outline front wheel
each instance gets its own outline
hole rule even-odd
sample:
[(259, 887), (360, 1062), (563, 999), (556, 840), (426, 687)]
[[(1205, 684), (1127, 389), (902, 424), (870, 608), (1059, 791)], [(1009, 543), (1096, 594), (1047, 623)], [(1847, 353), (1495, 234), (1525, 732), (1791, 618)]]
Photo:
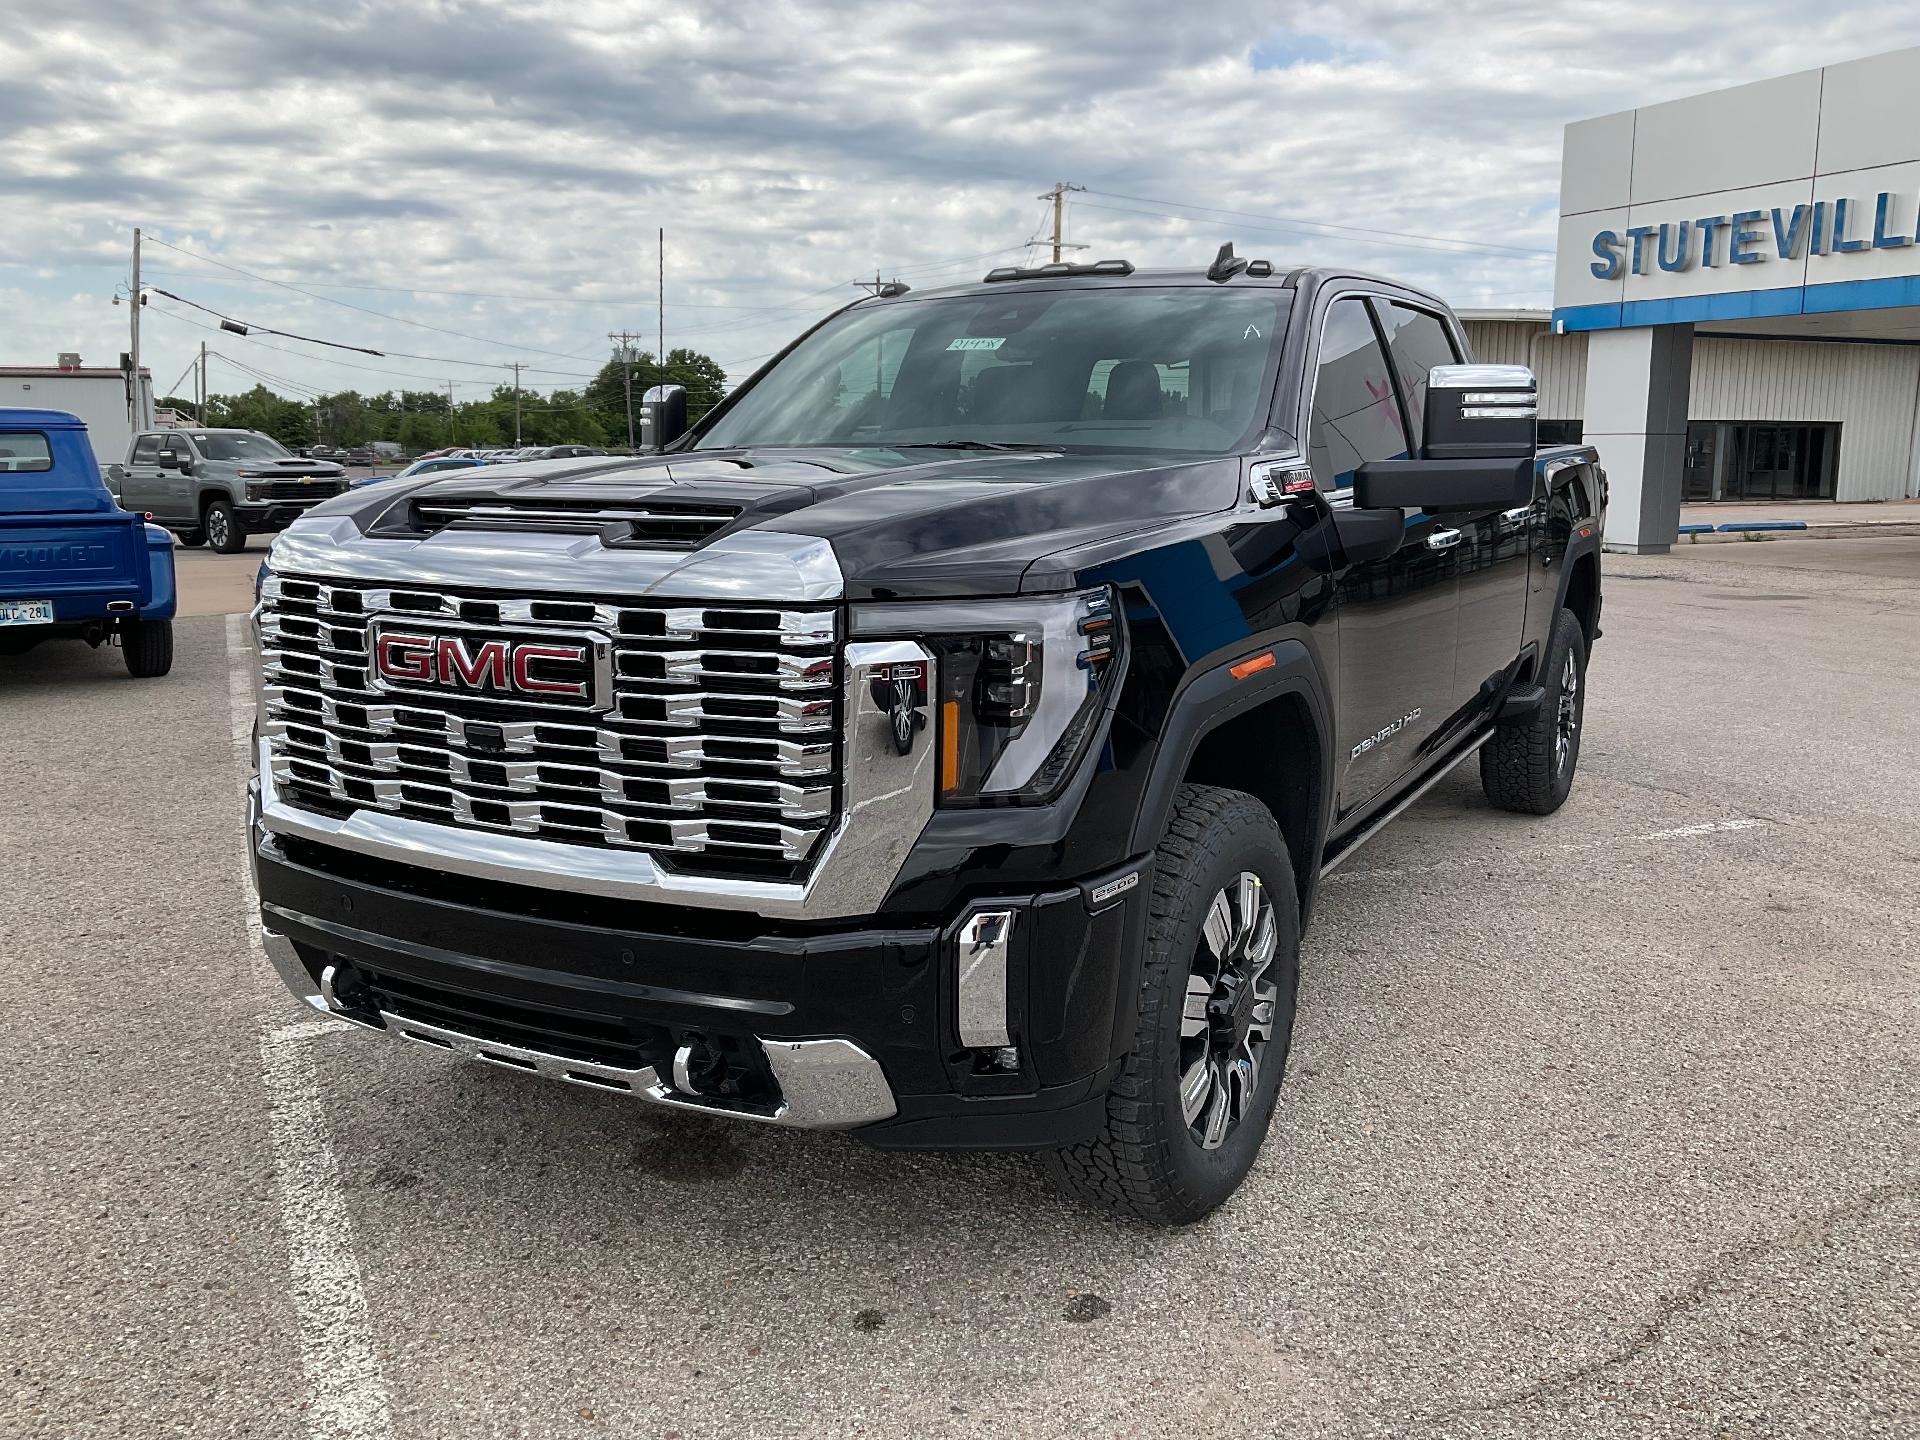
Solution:
[(1158, 1225), (1197, 1222), (1231, 1196), (1249, 1173), (1268, 1131), (1290, 1048), (1298, 974), (1299, 915), (1293, 871), (1284, 839), (1267, 808), (1241, 791), (1189, 785), (1181, 787), (1168, 831), (1156, 854), (1139, 1017), (1133, 1048), (1108, 1097), (1102, 1129), (1093, 1141), (1052, 1152), (1050, 1169), (1065, 1191), (1097, 1207)]
[(238, 553), (245, 549), (247, 535), (242, 523), (226, 501), (216, 500), (209, 505), (204, 516), (204, 530), (207, 541), (215, 552), (223, 554)]
[(121, 647), (129, 674), (136, 678), (158, 678), (170, 672), (173, 656), (173, 636), (171, 620), (133, 620), (124, 622), (120, 632)]
[(1570, 792), (1579, 755), (1584, 708), (1587, 655), (1584, 632), (1573, 611), (1563, 608), (1557, 614), (1542, 674), (1546, 697), (1536, 711), (1521, 721), (1500, 725), (1480, 753), (1482, 788), (1494, 806), (1512, 811), (1546, 816), (1559, 808)]

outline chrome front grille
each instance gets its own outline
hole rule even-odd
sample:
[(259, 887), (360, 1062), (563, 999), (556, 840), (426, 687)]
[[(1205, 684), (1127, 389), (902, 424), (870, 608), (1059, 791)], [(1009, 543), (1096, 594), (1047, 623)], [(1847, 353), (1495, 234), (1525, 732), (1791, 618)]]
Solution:
[[(261, 589), (262, 735), (275, 787), (292, 805), (325, 813), (373, 809), (464, 828), (505, 831), (576, 844), (648, 851), (688, 871), (796, 866), (808, 860), (835, 818), (840, 697), (834, 610), (697, 606), (432, 590), (315, 577), (271, 576)], [(487, 652), (555, 643), (593, 656), (602, 680), (583, 698), (519, 693), (490, 684)], [(400, 645), (450, 637), (481, 678), (453, 684), (377, 675), (373, 650), (383, 636)]]

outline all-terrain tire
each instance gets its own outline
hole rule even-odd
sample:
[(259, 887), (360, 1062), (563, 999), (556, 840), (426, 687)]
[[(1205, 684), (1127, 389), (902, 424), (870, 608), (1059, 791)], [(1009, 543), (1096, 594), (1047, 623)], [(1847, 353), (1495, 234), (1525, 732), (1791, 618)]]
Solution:
[[(1107, 1098), (1102, 1128), (1094, 1140), (1050, 1152), (1048, 1169), (1066, 1192), (1098, 1208), (1162, 1226), (1199, 1221), (1233, 1194), (1252, 1167), (1270, 1124), (1290, 1045), (1298, 979), (1299, 912), (1294, 876), (1286, 844), (1268, 808), (1242, 791), (1184, 784), (1156, 855), (1150, 896), (1143, 983), (1134, 1045)], [(1277, 929), (1274, 953), (1266, 972), (1276, 991), (1270, 1032), (1248, 1110), (1216, 1148), (1206, 1149), (1183, 1113), (1180, 1091), (1181, 1030), (1190, 973), (1214, 896), (1244, 871), (1256, 875), (1268, 893)]]
[(172, 623), (170, 619), (157, 620), (133, 620), (123, 623), (120, 632), (121, 647), (128, 671), (134, 678), (158, 678), (170, 672), (174, 651)]
[(1547, 694), (1539, 709), (1523, 720), (1500, 725), (1479, 754), (1484, 793), (1496, 807), (1516, 812), (1546, 815), (1558, 809), (1570, 792), (1578, 760), (1584, 709), (1587, 654), (1584, 631), (1572, 611), (1562, 607), (1556, 618), (1540, 678)]
[(206, 545), (206, 535), (204, 530), (197, 529), (180, 532), (176, 532), (176, 539), (182, 547), (194, 548)]
[(247, 533), (239, 517), (225, 500), (214, 500), (207, 508), (203, 516), (205, 534), (212, 549), (217, 553), (228, 554), (240, 553), (246, 547)]

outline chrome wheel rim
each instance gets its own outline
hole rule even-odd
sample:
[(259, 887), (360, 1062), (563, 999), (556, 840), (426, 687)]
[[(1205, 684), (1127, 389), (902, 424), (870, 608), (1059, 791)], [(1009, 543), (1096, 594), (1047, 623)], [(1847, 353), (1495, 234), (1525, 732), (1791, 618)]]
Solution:
[(210, 543), (216, 546), (222, 546), (227, 543), (228, 527), (225, 512), (216, 509), (209, 512), (206, 522), (206, 534)]
[(1573, 654), (1569, 653), (1565, 660), (1558, 704), (1554, 745), (1555, 749), (1556, 773), (1564, 772), (1577, 743), (1580, 725), (1580, 678)]
[(1267, 976), (1277, 951), (1278, 925), (1269, 893), (1257, 875), (1243, 871), (1212, 897), (1189, 975), (1181, 1024), (1179, 1094), (1184, 1121), (1202, 1149), (1217, 1149), (1252, 1112), (1259, 1091), (1266, 1049), (1271, 1038), (1277, 1006), (1277, 987)]

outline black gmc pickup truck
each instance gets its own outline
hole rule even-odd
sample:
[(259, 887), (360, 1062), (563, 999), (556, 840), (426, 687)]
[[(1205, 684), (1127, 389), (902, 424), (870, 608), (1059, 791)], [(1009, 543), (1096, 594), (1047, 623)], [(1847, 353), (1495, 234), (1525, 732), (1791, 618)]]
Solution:
[(1234, 1192), (1267, 1134), (1290, 1047), (1301, 938), (1321, 878), (1459, 762), (1476, 756), (1492, 804), (1545, 815), (1566, 799), (1578, 758), (1585, 665), (1601, 616), (1598, 544), (1606, 483), (1589, 448), (1537, 451), (1534, 382), (1525, 368), (1472, 365), (1460, 324), (1435, 297), (1354, 272), (1276, 267), (1223, 253), (1206, 271), (1141, 273), (1122, 260), (1011, 271), (924, 295), (893, 285), (814, 326), (689, 431), (676, 387), (647, 396), (661, 455), (552, 461), (365, 487), (318, 506), (276, 538), (255, 619), (263, 667), (250, 838), (269, 956), (295, 993), (320, 1010), (409, 1044), (698, 1114), (849, 1131), (875, 1146), (1044, 1150), (1064, 1185), (1097, 1205), (1165, 1224), (1197, 1220)]

